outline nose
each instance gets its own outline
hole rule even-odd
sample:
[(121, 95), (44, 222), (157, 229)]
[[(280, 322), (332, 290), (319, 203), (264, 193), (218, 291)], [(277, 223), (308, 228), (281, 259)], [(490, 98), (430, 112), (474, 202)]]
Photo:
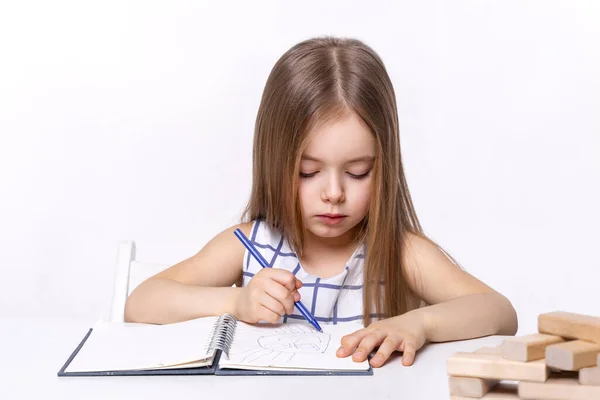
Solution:
[(324, 187), (322, 191), (321, 199), (325, 202), (329, 202), (333, 204), (337, 204), (343, 202), (345, 199), (345, 195), (343, 186), (341, 180), (333, 173), (329, 178)]

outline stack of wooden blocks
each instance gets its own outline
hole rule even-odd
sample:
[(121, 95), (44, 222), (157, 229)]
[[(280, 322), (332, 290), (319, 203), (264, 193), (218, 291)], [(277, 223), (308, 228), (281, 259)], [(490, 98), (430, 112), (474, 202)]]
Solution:
[(493, 348), (482, 348), (472, 353), (456, 353), (447, 360), (447, 368), (451, 400), (467, 400), (475, 398), (500, 400), (517, 399), (558, 400), (600, 400), (600, 318), (586, 315), (558, 311), (538, 315), (538, 333), (525, 336), (508, 337), (500, 346)]

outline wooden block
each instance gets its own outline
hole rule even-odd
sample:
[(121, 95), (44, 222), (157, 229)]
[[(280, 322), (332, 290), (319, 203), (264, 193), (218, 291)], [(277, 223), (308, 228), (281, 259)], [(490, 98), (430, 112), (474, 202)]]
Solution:
[[(518, 400), (518, 386), (515, 384), (509, 384), (503, 382), (498, 385), (491, 390), (480, 398), (483, 400)], [(457, 396), (452, 396), (451, 394), (450, 399), (453, 400), (474, 400), (473, 397)]]
[(589, 385), (600, 386), (600, 367), (595, 367), (591, 368), (584, 368), (579, 371), (579, 383), (583, 385)]
[(576, 378), (549, 378), (547, 382), (543, 383), (533, 382), (527, 382), (523, 381), (518, 383), (518, 394), (521, 399), (567, 400), (587, 400), (600, 399), (600, 386), (592, 386), (580, 385)]
[(544, 359), (528, 362), (522, 362), (504, 359), (501, 355), (468, 353), (457, 353), (448, 358), (447, 363), (447, 373), (452, 376), (475, 377), (489, 379), (544, 382), (548, 377), (549, 371)]
[[(450, 395), (453, 396), (473, 398), (481, 398), (499, 383), (499, 380), (487, 379), (472, 377), (465, 377), (449, 376), (449, 383)], [(483, 347), (476, 350), (474, 353), (481, 354), (495, 354), (497, 355), (501, 353), (500, 347)]]
[(449, 376), (449, 387), (450, 395), (454, 396), (474, 398), (480, 398), (490, 391), (494, 387), (500, 382), (498, 380), (486, 379), (471, 377)]
[(538, 332), (559, 336), (566, 338), (584, 340), (594, 342), (600, 344), (600, 318), (592, 316), (565, 312), (558, 311), (538, 315)]
[(564, 342), (564, 339), (558, 336), (543, 334), (532, 334), (529, 335), (505, 339), (500, 347), (504, 358), (511, 360), (526, 362), (545, 358), (545, 348), (549, 345)]
[(575, 340), (551, 345), (546, 347), (545, 355), (546, 357), (546, 365), (553, 368), (570, 371), (577, 371), (582, 368), (596, 366), (596, 360), (599, 353), (600, 355), (600, 345), (582, 340)]

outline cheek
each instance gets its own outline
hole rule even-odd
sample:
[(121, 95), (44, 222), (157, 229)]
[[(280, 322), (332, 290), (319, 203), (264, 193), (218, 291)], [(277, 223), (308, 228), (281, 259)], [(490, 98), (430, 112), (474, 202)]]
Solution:
[(359, 186), (355, 188), (355, 192), (353, 198), (355, 199), (354, 204), (355, 207), (365, 212), (368, 210), (370, 202), (371, 194), (371, 182), (362, 182)]
[(311, 203), (311, 189), (310, 185), (306, 184), (309, 182), (301, 181), (298, 187), (298, 191), (299, 201), (303, 210), (306, 210), (307, 206)]

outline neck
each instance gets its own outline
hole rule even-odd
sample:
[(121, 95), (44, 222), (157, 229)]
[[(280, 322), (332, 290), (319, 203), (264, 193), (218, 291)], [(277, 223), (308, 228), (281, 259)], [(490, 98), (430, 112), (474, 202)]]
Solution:
[(358, 227), (355, 227), (342, 235), (337, 237), (325, 238), (317, 236), (308, 231), (305, 239), (304, 248), (304, 254), (306, 258), (310, 258), (310, 255), (315, 254), (323, 254), (323, 252), (345, 252), (351, 249), (354, 250), (355, 242), (355, 237), (358, 231)]

